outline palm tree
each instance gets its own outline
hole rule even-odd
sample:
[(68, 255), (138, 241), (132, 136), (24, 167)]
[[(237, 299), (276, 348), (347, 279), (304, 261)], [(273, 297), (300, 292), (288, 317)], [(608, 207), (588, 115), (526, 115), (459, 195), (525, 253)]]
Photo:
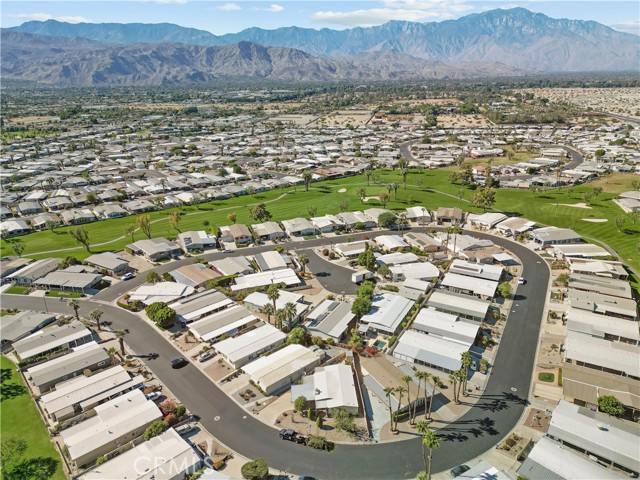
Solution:
[(120, 330), (115, 332), (115, 335), (118, 340), (120, 349), (120, 352), (123, 357), (125, 356), (124, 340), (124, 336), (126, 335), (125, 331)]
[(393, 424), (393, 416), (392, 409), (391, 398), (395, 390), (391, 387), (384, 387), (384, 392), (388, 400), (388, 406), (390, 417), (390, 431), (392, 432), (394, 431)]
[(394, 428), (397, 432), (398, 428), (397, 427), (399, 418), (399, 414), (401, 407), (401, 402), (404, 395), (404, 394), (408, 392), (403, 386), (400, 386), (395, 388), (395, 392), (398, 396), (398, 404), (396, 413), (395, 424), (395, 428)]
[(114, 364), (116, 363), (116, 359), (117, 349), (114, 347), (110, 347), (107, 351), (107, 353), (109, 356), (111, 360), (111, 363)]
[(426, 480), (430, 480), (431, 478), (432, 460), (433, 450), (440, 447), (440, 443), (438, 438), (435, 432), (427, 427), (426, 431), (424, 431), (422, 441), (423, 446), (428, 449), (427, 465), (426, 474)]
[(404, 189), (406, 190), (407, 186), (408, 164), (408, 162), (406, 158), (402, 157), (398, 162), (398, 168), (400, 169), (403, 179)]
[(89, 315), (91, 319), (95, 321), (97, 329), (101, 331), (101, 327), (100, 320), (104, 312), (100, 311), (102, 310), (95, 309)]
[(467, 385), (469, 370), (472, 364), (472, 355), (467, 351), (461, 354), (461, 362), (462, 364), (464, 377), (463, 378), (463, 384), (462, 388), (464, 396), (467, 396)]
[(267, 290), (267, 298), (272, 301), (273, 307), (275, 311), (276, 309), (276, 302), (280, 295), (279, 289), (277, 284), (270, 284)]
[[(418, 433), (424, 437), (425, 433), (429, 430), (428, 422), (424, 420), (417, 421), (416, 429)], [(423, 441), (421, 444), (422, 450), (422, 454), (425, 471), (426, 473), (428, 470), (428, 458), (426, 450), (426, 445)]]
[(452, 384), (453, 388), (453, 398), (455, 403), (458, 403), (457, 396), (457, 383), (458, 379), (456, 373), (457, 372), (452, 372), (449, 376), (449, 382)]
[(406, 387), (408, 399), (408, 403), (410, 415), (410, 425), (414, 424), (413, 423), (413, 419), (411, 415), (411, 401), (410, 384), (413, 380), (411, 376), (409, 375), (405, 375), (401, 377), (401, 380), (405, 382), (406, 383)]
[(79, 312), (80, 304), (78, 300), (77, 299), (73, 299), (69, 301), (69, 305), (73, 310), (75, 314), (76, 320), (79, 320)]
[(274, 317), (276, 321), (277, 326), (281, 331), (283, 327), (283, 323), (285, 320), (285, 313), (283, 309), (277, 309), (274, 314)]
[[(427, 416), (427, 393), (428, 395), (427, 387), (430, 376), (428, 372), (418, 370), (416, 373), (416, 377), (420, 381), (418, 382), (424, 382), (424, 405), (425, 419)], [(417, 401), (416, 403), (416, 407), (414, 410), (414, 421), (416, 416), (417, 410)], [(419, 384), (419, 390), (420, 388), (420, 383)]]
[(268, 303), (269, 304), (265, 304), (261, 309), (261, 312), (266, 315), (267, 315), (267, 320), (270, 325), (270, 318), (275, 312), (275, 311), (272, 304)]
[(294, 319), (297, 315), (296, 306), (293, 302), (289, 302), (288, 303), (287, 302), (283, 308), (284, 316), (284, 317), (287, 322), (288, 326), (288, 331), (290, 332), (292, 328), (292, 323)]
[(304, 275), (306, 266), (309, 262), (309, 259), (307, 255), (303, 253), (302, 253), (298, 255), (298, 260), (302, 268), (302, 272)]
[(431, 419), (432, 408), (434, 399), (438, 390), (440, 383), (440, 379), (439, 377), (435, 375), (431, 375), (431, 379), (433, 383), (433, 390), (431, 398), (429, 405), (427, 417), (429, 419)]

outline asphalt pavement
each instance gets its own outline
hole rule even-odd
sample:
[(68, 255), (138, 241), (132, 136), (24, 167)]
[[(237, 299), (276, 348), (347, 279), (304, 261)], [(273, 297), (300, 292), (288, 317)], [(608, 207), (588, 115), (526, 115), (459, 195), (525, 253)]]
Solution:
[[(81, 314), (87, 316), (92, 309), (103, 310), (102, 323), (115, 330), (129, 329), (124, 341), (136, 353), (159, 353), (156, 359), (144, 361), (158, 378), (183, 402), (190, 412), (199, 415), (203, 426), (228, 447), (249, 458), (266, 458), (270, 467), (299, 475), (309, 475), (322, 479), (395, 479), (414, 478), (423, 467), (420, 438), (369, 445), (338, 445), (333, 452), (327, 453), (278, 439), (277, 430), (263, 423), (235, 403), (195, 366), (190, 364), (179, 370), (171, 369), (169, 361), (182, 354), (150, 325), (131, 313), (96, 300), (114, 299), (145, 279), (139, 278), (113, 286), (90, 300), (81, 300)], [(482, 238), (488, 238), (512, 251), (522, 260), (527, 283), (518, 287), (512, 312), (507, 321), (493, 368), (486, 387), (475, 405), (457, 421), (446, 425), (437, 425), (442, 446), (433, 453), (433, 472), (442, 471), (474, 458), (492, 448), (515, 427), (527, 403), (537, 343), (547, 291), (549, 271), (545, 262), (524, 246), (505, 239), (476, 232), (466, 232)], [(45, 299), (3, 294), (0, 298), (3, 308), (45, 309)], [(63, 301), (47, 299), (46, 306), (50, 312), (73, 314), (72, 309)], [(325, 239), (290, 244), (291, 249), (322, 245)], [(192, 261), (192, 258), (157, 267), (158, 272), (167, 271)], [(238, 253), (243, 255), (274, 248), (270, 246), (245, 249)], [(214, 253), (204, 257), (215, 258), (226, 254)]]

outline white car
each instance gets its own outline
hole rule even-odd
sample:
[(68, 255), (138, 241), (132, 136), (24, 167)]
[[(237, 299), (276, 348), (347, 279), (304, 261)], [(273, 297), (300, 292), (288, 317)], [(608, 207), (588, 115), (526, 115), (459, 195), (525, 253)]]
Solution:
[(158, 399), (162, 396), (162, 393), (159, 391), (154, 391), (152, 392), (145, 395), (145, 396), (147, 400), (150, 400), (154, 401)]
[(203, 353), (198, 356), (198, 360), (201, 364), (202, 363), (214, 357), (216, 354), (214, 351), (210, 350)]
[(125, 273), (121, 278), (121, 280), (128, 280), (134, 278), (134, 274), (131, 272), (127, 272), (129, 273)]
[(525, 281), (524, 277), (519, 277), (518, 280), (518, 284), (520, 285), (524, 285), (526, 281)]

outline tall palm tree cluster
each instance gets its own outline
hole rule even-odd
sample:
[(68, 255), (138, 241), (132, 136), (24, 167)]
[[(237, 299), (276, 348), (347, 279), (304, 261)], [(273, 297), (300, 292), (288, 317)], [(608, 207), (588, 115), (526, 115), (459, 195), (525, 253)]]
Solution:
[(280, 296), (280, 288), (283, 286), (279, 284), (273, 284), (268, 287), (266, 294), (267, 298), (273, 303), (264, 305), (260, 311), (267, 316), (267, 322), (271, 323), (271, 316), (273, 315), (275, 319), (277, 327), (282, 330), (285, 321), (287, 325), (287, 331), (291, 331), (293, 324), (293, 320), (297, 317), (296, 305), (291, 302), (286, 303), (283, 308), (277, 309), (276, 302)]

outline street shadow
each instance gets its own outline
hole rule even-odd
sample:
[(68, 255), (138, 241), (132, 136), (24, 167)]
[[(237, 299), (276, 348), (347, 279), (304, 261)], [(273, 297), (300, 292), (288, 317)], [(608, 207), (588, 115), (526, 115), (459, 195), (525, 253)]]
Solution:
[(50, 478), (55, 474), (59, 461), (51, 457), (37, 457), (22, 461), (10, 470), (4, 477), (8, 480), (46, 480)]

